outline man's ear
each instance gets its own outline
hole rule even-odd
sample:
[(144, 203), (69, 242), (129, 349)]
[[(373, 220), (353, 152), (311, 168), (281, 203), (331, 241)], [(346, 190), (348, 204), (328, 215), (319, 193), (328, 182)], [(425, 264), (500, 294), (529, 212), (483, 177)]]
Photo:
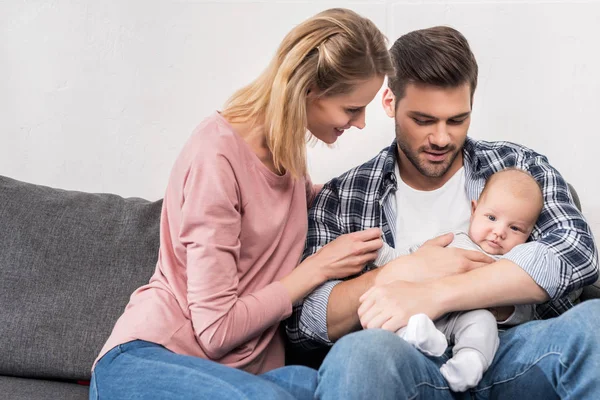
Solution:
[(388, 116), (388, 117), (393, 118), (395, 117), (396, 106), (395, 101), (396, 101), (395, 96), (389, 87), (384, 90), (384, 92), (382, 98), (382, 103), (384, 110)]

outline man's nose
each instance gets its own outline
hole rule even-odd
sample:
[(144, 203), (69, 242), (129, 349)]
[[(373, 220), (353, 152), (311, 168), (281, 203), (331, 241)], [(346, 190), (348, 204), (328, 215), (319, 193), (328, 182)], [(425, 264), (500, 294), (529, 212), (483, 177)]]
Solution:
[(450, 137), (447, 125), (444, 121), (441, 121), (434, 126), (434, 130), (429, 136), (429, 140), (430, 144), (440, 148), (446, 148), (450, 143)]

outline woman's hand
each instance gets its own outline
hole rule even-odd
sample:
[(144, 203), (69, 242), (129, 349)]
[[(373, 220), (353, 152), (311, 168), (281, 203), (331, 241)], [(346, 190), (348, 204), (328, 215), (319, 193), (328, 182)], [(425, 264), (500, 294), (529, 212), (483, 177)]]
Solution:
[(365, 230), (342, 235), (326, 245), (307, 258), (295, 269), (280, 281), (289, 291), (292, 302), (298, 301), (328, 280), (344, 278), (361, 272), (366, 264), (376, 258), (378, 249), (382, 247), (383, 243), (381, 237), (382, 231), (378, 228), (371, 228)]
[(314, 268), (317, 273), (322, 277), (323, 282), (332, 279), (340, 279), (360, 273), (368, 262), (375, 260), (377, 256), (377, 251), (382, 247), (383, 243), (381, 237), (382, 233), (380, 228), (371, 228), (365, 230), (342, 235), (326, 245), (305, 260), (300, 266), (305, 263), (310, 264), (309, 268)]

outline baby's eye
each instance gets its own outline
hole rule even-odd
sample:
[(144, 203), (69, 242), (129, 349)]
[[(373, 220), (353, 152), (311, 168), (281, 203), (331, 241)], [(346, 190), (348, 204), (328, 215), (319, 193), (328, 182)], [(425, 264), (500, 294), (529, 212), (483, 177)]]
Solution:
[(510, 229), (514, 231), (519, 232), (521, 231), (520, 228), (519, 228), (515, 226), (511, 226)]
[(492, 215), (488, 215), (488, 219), (491, 221), (496, 221), (496, 217)]

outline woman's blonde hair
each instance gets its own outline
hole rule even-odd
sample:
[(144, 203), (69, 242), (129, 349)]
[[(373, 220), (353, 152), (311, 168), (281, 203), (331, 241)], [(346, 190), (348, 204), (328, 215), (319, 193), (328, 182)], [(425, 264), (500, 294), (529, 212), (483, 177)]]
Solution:
[(386, 39), (373, 22), (350, 10), (337, 8), (324, 11), (301, 23), (286, 35), (267, 69), (252, 83), (236, 92), (227, 102), (222, 115), (231, 122), (250, 122), (265, 127), (267, 138), (267, 144), (273, 156), (274, 165), (279, 172), (288, 171), (295, 177), (305, 176), (306, 170), (307, 113), (306, 108), (309, 89), (316, 88), (321, 96), (339, 95), (352, 91), (356, 84), (374, 77), (384, 76), (393, 72)]

